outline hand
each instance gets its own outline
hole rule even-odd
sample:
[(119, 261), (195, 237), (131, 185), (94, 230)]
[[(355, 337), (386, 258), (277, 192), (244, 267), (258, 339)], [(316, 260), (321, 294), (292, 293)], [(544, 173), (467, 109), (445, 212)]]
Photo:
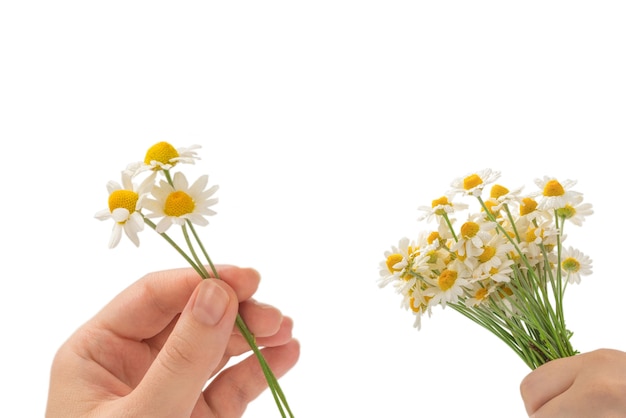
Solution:
[(275, 308), (255, 302), (251, 297), (257, 289), (260, 279), (256, 270), (225, 266), (218, 268), (221, 279), (201, 279), (192, 268), (151, 273), (133, 284), (117, 296), (93, 318), (77, 330), (57, 352), (52, 366), (46, 418), (90, 417), (241, 417), (248, 404), (268, 386), (256, 356), (251, 355), (237, 364), (224, 368), (231, 357), (247, 352), (251, 348), (233, 325), (238, 309), (250, 329), (257, 338), (257, 342), (276, 377), (283, 375), (297, 362), (300, 344), (292, 338), (292, 321)]
[(626, 352), (608, 349), (600, 349), (595, 351), (566, 358), (554, 360), (541, 366), (525, 377), (520, 386), (521, 393), (527, 412), (531, 418), (597, 418), (626, 417)]

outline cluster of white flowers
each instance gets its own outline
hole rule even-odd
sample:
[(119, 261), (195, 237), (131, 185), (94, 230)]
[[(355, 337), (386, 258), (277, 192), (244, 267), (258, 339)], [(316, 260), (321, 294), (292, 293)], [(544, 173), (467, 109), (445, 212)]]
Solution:
[[(218, 199), (212, 197), (217, 190), (218, 185), (205, 189), (208, 183), (208, 176), (204, 175), (199, 178), (190, 186), (183, 172), (177, 172), (171, 178), (170, 170), (179, 163), (194, 163), (198, 158), (196, 151), (200, 146), (196, 145), (186, 148), (177, 148), (166, 142), (158, 142), (147, 151), (144, 161), (129, 164), (122, 172), (122, 185), (112, 180), (106, 185), (109, 193), (108, 208), (97, 212), (95, 218), (102, 220), (113, 219), (114, 223), (109, 245), (112, 249), (119, 244), (123, 231), (135, 245), (139, 246), (138, 233), (142, 231), (146, 220), (152, 218), (160, 218), (154, 229), (159, 233), (165, 233), (172, 224), (183, 225), (187, 220), (199, 226), (209, 224), (205, 217), (216, 214), (210, 207), (217, 203)], [(137, 185), (132, 180), (147, 173), (146, 178)], [(157, 176), (160, 172), (164, 177), (157, 183)]]
[[(494, 182), (500, 178), (500, 172), (484, 170), (454, 180), (448, 193), (432, 202), (432, 206), (419, 208), (423, 213), (418, 219), (436, 226), (423, 232), (417, 240), (402, 238), (398, 244), (385, 253), (380, 265), (379, 285), (383, 287), (392, 284), (402, 296), (402, 306), (416, 314), (415, 326), (420, 328), (423, 313), (431, 314), (433, 306), (453, 304), (463, 310), (476, 309), (492, 309), (509, 316), (517, 314), (524, 301), (517, 299), (520, 294), (528, 295), (541, 287), (556, 289), (561, 295), (567, 283), (579, 283), (582, 275), (591, 274), (591, 259), (572, 247), (564, 248), (562, 244), (565, 239), (563, 228), (567, 222), (580, 226), (586, 217), (593, 213), (591, 204), (583, 203), (583, 195), (570, 189), (576, 182), (568, 180), (562, 182), (550, 177), (535, 180), (538, 191), (523, 195), (520, 188), (512, 191)], [(457, 229), (456, 218), (470, 207), (466, 204), (453, 201), (459, 196), (468, 196), (476, 202), (480, 210), (468, 215)], [(488, 197), (482, 197), (488, 184), (492, 184)]]

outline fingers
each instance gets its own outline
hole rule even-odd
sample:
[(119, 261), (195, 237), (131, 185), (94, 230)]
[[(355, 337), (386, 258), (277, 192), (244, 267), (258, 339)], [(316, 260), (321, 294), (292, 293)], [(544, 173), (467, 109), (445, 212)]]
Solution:
[(205, 384), (212, 372), (221, 362), (225, 348), (230, 338), (238, 307), (237, 293), (224, 282), (213, 279), (207, 279), (199, 283), (166, 342), (140, 384), (133, 393), (133, 402), (142, 406), (142, 410), (152, 412), (151, 416), (189, 416)]
[[(221, 372), (210, 384), (204, 392), (205, 400), (216, 416), (230, 417), (241, 416), (249, 403), (260, 395), (267, 387), (267, 381), (255, 355), (251, 355), (241, 362)], [(286, 344), (275, 347), (269, 347), (261, 350), (265, 359), (276, 378), (280, 378), (296, 364), (300, 354), (300, 346), (297, 340), (291, 339)]]
[(276, 308), (270, 305), (258, 302), (254, 300), (250, 300), (240, 304), (239, 311), (247, 325), (253, 332), (256, 337), (261, 337), (274, 335), (278, 330), (282, 322), (282, 313)]
[(571, 357), (569, 358), (553, 360), (541, 366), (526, 376), (521, 383), (520, 388), (521, 395), (524, 402), (527, 413), (531, 415), (552, 399), (560, 395), (566, 391), (571, 387), (575, 380), (580, 368), (580, 362), (578, 357)]
[(626, 354), (620, 351), (607, 349), (602, 349), (570, 357), (552, 361), (532, 372), (523, 381), (521, 387), (522, 396), (529, 414), (532, 418), (562, 418), (623, 416), (626, 409), (626, 382), (624, 378), (626, 369)]
[[(93, 319), (99, 327), (109, 330), (120, 337), (133, 339), (138, 341), (151, 338), (168, 326), (172, 321), (184, 308), (197, 285), (202, 280), (195, 270), (188, 268), (156, 272), (148, 275), (131, 285), (114, 299)], [(219, 266), (218, 271), (222, 279), (235, 291), (237, 299), (242, 301), (251, 297), (257, 289), (260, 279), (259, 273), (255, 269), (241, 268), (233, 266)]]

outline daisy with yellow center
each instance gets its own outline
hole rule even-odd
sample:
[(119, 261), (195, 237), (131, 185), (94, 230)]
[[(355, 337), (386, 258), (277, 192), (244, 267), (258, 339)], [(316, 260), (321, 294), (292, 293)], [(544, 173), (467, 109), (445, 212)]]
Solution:
[(485, 169), (474, 173), (472, 173), (460, 178), (455, 179), (451, 184), (452, 190), (449, 192), (454, 195), (460, 193), (464, 195), (468, 195), (480, 197), (485, 186), (496, 181), (500, 176), (500, 172), (489, 169)]
[(194, 164), (196, 160), (200, 159), (195, 150), (202, 148), (198, 145), (193, 145), (189, 147), (182, 147), (176, 148), (168, 142), (159, 142), (150, 147), (146, 153), (143, 162), (136, 162), (128, 165), (127, 170), (134, 175), (147, 170), (157, 171), (164, 170), (169, 170), (179, 163)]
[(430, 288), (423, 293), (426, 296), (432, 297), (429, 304), (433, 305), (440, 304), (444, 307), (449, 303), (454, 303), (458, 302), (460, 297), (464, 295), (464, 290), (470, 286), (470, 282), (459, 274), (461, 272), (451, 269), (444, 269), (436, 280), (436, 285)]
[(474, 277), (479, 277), (489, 273), (492, 269), (496, 269), (508, 260), (508, 255), (514, 248), (506, 236), (499, 234), (494, 234), (490, 241), (485, 244), (483, 248), (483, 252), (475, 257), (478, 262), (473, 274)]
[(216, 214), (210, 207), (217, 203), (219, 199), (210, 197), (219, 189), (217, 185), (205, 190), (208, 182), (208, 176), (204, 175), (199, 178), (189, 187), (187, 179), (181, 171), (174, 174), (172, 185), (162, 179), (159, 186), (155, 186), (152, 190), (153, 199), (146, 198), (143, 206), (152, 213), (146, 214), (146, 218), (161, 218), (155, 228), (158, 233), (165, 233), (172, 224), (183, 226), (187, 220), (199, 226), (205, 226), (209, 221), (204, 217)]
[(477, 216), (471, 218), (461, 226), (458, 241), (451, 246), (450, 250), (459, 254), (460, 256), (475, 257), (482, 253), (484, 245), (490, 240), (492, 236), (491, 231), (496, 227), (495, 223), (482, 220)]
[(385, 252), (385, 259), (380, 262), (379, 276), (379, 286), (382, 287), (397, 279), (407, 280), (407, 272), (411, 265), (415, 256), (419, 253), (418, 246), (415, 242), (404, 236), (399, 242), (397, 246), (392, 246), (391, 250)]
[(572, 180), (566, 180), (560, 183), (556, 178), (545, 176), (541, 179), (536, 179), (535, 182), (540, 190), (534, 194), (542, 196), (538, 204), (538, 209), (549, 210), (563, 208), (569, 203), (577, 200), (582, 195), (578, 192), (570, 190), (577, 182)]
[(456, 202), (452, 202), (450, 197), (446, 196), (441, 197), (433, 200), (430, 207), (428, 206), (422, 206), (418, 207), (418, 211), (424, 212), (416, 219), (419, 221), (425, 220), (429, 222), (434, 218), (444, 216), (448, 216), (454, 213), (468, 208), (467, 204)]
[(154, 181), (154, 176), (149, 176), (137, 188), (131, 180), (131, 175), (127, 172), (122, 172), (122, 184), (112, 181), (108, 182), (106, 187), (109, 193), (108, 208), (95, 213), (95, 217), (100, 220), (105, 220), (112, 219), (114, 223), (111, 236), (109, 242), (109, 247), (113, 248), (117, 246), (121, 240), (122, 232), (138, 247), (139, 243), (138, 233), (143, 230), (144, 224), (144, 219), (140, 212), (145, 196), (149, 193)]
[(574, 283), (579, 284), (583, 275), (588, 275), (592, 274), (592, 263), (591, 259), (580, 251), (571, 247), (569, 247), (563, 251), (561, 261), (561, 269), (569, 283)]
[(491, 187), (489, 198), (485, 201), (485, 205), (490, 206), (491, 211), (496, 213), (505, 205), (517, 205), (521, 199), (520, 194), (523, 188), (524, 187), (520, 187), (511, 191), (507, 188), (499, 184), (495, 184)]
[(582, 203), (583, 199), (581, 195), (580, 197), (560, 208), (556, 210), (557, 216), (572, 223), (573, 225), (581, 226), (586, 217), (591, 215), (593, 212), (592, 205), (589, 203)]
[(465, 300), (465, 305), (468, 307), (475, 307), (481, 304), (488, 302), (491, 294), (496, 290), (496, 286), (492, 283), (487, 283), (489, 284), (477, 286), (469, 292), (471, 296)]

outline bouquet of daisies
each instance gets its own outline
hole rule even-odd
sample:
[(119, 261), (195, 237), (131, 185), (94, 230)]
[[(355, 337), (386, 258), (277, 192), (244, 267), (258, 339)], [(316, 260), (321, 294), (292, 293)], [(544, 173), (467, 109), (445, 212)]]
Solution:
[[(139, 246), (138, 235), (147, 225), (175, 249), (203, 279), (212, 277), (219, 279), (219, 275), (196, 230), (196, 226), (204, 226), (208, 224), (207, 217), (216, 214), (212, 207), (219, 200), (213, 196), (219, 187), (215, 185), (208, 188), (208, 175), (203, 175), (190, 184), (182, 171), (172, 172), (173, 168), (182, 163), (192, 164), (199, 159), (196, 150), (201, 147), (196, 145), (186, 148), (177, 148), (166, 142), (159, 142), (148, 149), (143, 162), (130, 163), (121, 174), (122, 183), (111, 181), (106, 185), (109, 193), (108, 208), (96, 213), (96, 218), (103, 220), (113, 219), (114, 223), (109, 243), (110, 248), (116, 247), (124, 234), (137, 246)], [(241, 316), (237, 314), (236, 325), (257, 357), (282, 417), (293, 416), (278, 382), (256, 343), (254, 336), (247, 327)], [(183, 238), (179, 244), (170, 233), (173, 228), (179, 228)], [(140, 182), (134, 181), (141, 177), (146, 177)]]
[[(416, 327), (420, 329), (422, 315), (431, 313), (434, 306), (450, 307), (493, 333), (515, 351), (530, 368), (534, 369), (550, 360), (577, 354), (570, 341), (572, 333), (566, 326), (563, 300), (567, 285), (581, 282), (581, 276), (591, 274), (591, 259), (577, 249), (563, 246), (566, 237), (563, 231), (570, 225), (581, 226), (586, 216), (593, 214), (591, 205), (583, 202), (583, 195), (571, 189), (577, 182), (570, 180), (562, 181), (549, 177), (535, 180), (538, 190), (524, 195), (521, 188), (511, 190), (497, 183), (501, 173), (487, 169), (454, 180), (447, 194), (432, 201), (431, 206), (418, 208), (423, 212), (418, 220), (432, 225), (415, 239), (403, 238), (385, 254), (380, 264), (379, 286), (392, 285), (402, 297), (402, 306), (414, 314)], [(470, 209), (470, 204), (456, 200), (460, 196), (474, 203), (475, 211), (465, 215), (461, 224), (455, 218)], [(485, 189), (491, 184), (488, 196)]]

